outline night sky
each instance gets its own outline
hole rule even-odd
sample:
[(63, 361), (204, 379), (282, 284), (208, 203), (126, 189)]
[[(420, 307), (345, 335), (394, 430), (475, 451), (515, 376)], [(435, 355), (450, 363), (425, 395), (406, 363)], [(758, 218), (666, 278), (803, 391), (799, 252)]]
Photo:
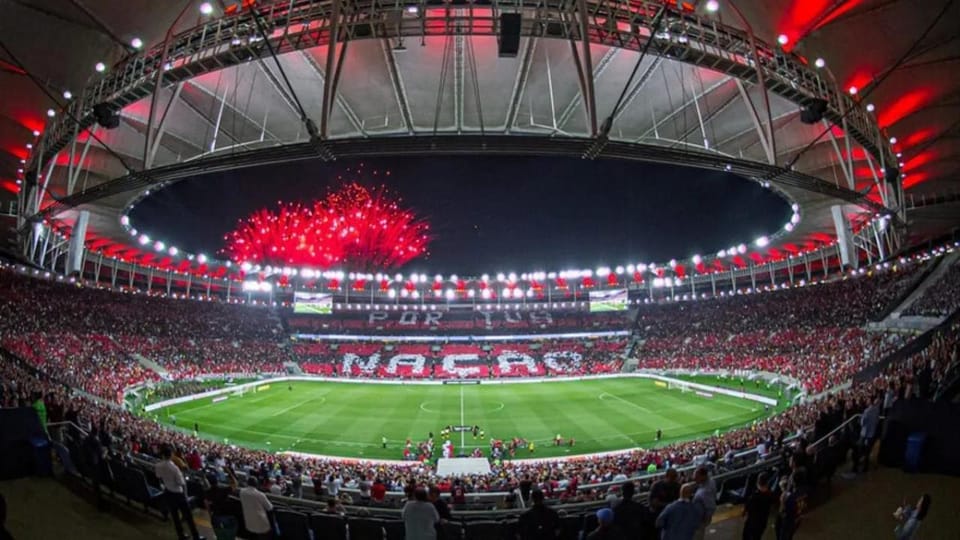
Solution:
[[(412, 157), (364, 160), (361, 179), (369, 185), (384, 184), (403, 199), (402, 206), (413, 209), (430, 222), (434, 237), (429, 256), (410, 262), (404, 270), (429, 273), (468, 274), (557, 270), (645, 262), (664, 262), (672, 258), (685, 259), (697, 253), (705, 255), (776, 232), (791, 217), (788, 203), (772, 192), (734, 175), (688, 168), (613, 160), (591, 161), (574, 158), (508, 157)], [(215, 254), (224, 247), (223, 235), (235, 227), (237, 220), (262, 207), (274, 208), (277, 201), (310, 201), (322, 197), (339, 176), (356, 180), (359, 163), (341, 160), (331, 164), (309, 161), (231, 171), (186, 180), (160, 191), (138, 204), (131, 215), (132, 225), (144, 233), (189, 252)]]

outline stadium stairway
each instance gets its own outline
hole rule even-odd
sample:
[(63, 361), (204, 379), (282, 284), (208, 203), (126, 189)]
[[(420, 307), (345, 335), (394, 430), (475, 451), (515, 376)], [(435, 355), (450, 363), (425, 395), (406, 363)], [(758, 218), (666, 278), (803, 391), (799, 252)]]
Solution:
[(154, 372), (164, 379), (169, 379), (169, 372), (159, 364), (137, 353), (127, 352), (128, 356), (132, 359), (136, 360), (141, 366)]
[(941, 258), (939, 263), (913, 291), (897, 306), (893, 310), (878, 326), (889, 330), (906, 329), (904, 330), (926, 331), (940, 323), (944, 319), (935, 317), (901, 316), (904, 311), (924, 294), (927, 289), (937, 283), (960, 258), (960, 252), (954, 252)]

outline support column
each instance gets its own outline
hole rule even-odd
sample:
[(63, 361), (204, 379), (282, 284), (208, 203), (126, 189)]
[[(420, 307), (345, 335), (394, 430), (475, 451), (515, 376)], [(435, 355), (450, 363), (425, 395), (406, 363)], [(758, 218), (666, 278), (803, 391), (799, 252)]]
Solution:
[(842, 205), (835, 205), (831, 207), (837, 240), (838, 252), (842, 266), (854, 269), (858, 268), (858, 259), (853, 239), (853, 234), (848, 220), (845, 218)]
[(84, 245), (89, 218), (89, 211), (83, 210), (78, 214), (69, 243), (67, 259), (64, 274), (82, 273), (82, 257), (84, 249)]

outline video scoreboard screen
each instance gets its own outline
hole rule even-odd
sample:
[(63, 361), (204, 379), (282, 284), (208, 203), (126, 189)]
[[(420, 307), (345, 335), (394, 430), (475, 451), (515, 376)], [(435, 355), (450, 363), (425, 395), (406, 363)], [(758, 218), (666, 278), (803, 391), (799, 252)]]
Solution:
[(321, 315), (330, 315), (333, 311), (333, 299), (331, 294), (323, 293), (296, 292), (294, 296), (294, 314)]
[(625, 311), (628, 305), (628, 293), (627, 289), (614, 289), (616, 290), (596, 291), (589, 292), (589, 312), (596, 312)]

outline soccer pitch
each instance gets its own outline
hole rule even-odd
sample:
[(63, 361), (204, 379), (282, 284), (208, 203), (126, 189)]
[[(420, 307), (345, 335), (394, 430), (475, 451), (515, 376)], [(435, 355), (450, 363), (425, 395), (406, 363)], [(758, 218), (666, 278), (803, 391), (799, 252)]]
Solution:
[[(521, 437), (535, 442), (536, 450), (518, 452), (515, 458), (537, 458), (573, 455), (637, 447), (656, 447), (655, 434), (659, 428), (664, 433), (660, 445), (704, 436), (742, 426), (768, 414), (760, 403), (721, 395), (710, 398), (657, 386), (652, 379), (617, 378), (573, 381), (556, 381), (519, 384), (442, 385), (386, 384), (312, 381), (273, 382), (268, 390), (247, 393), (214, 403), (210, 397), (166, 407), (149, 414), (160, 422), (172, 423), (172, 414), (179, 429), (190, 430), (198, 423), (200, 436), (220, 442), (273, 451), (291, 451), (356, 458), (401, 459), (405, 440), (421, 441), (448, 425), (477, 425), (485, 431), (486, 440), (475, 439), (470, 433), (453, 433), (450, 437), (458, 452), (479, 447), (488, 455), (490, 439)], [(555, 435), (575, 439), (575, 446), (552, 446)], [(382, 448), (381, 437), (388, 438), (387, 449)]]

